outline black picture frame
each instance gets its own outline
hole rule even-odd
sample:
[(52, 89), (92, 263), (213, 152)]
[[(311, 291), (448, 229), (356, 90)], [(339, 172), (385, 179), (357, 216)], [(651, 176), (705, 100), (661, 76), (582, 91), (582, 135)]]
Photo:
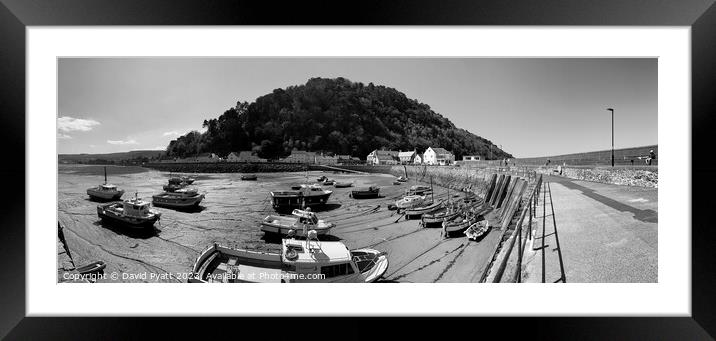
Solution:
[[(0, 0), (0, 112), (1, 128), (0, 139), (6, 161), (0, 169), (0, 178), (9, 179), (7, 191), (13, 195), (2, 196), (2, 238), (0, 264), (0, 336), (12, 339), (124, 339), (147, 338), (153, 334), (168, 338), (187, 335), (191, 331), (207, 331), (199, 325), (229, 326), (234, 325), (254, 326), (259, 322), (252, 320), (209, 321), (195, 319), (178, 321), (158, 318), (25, 317), (25, 204), (25, 183), (32, 180), (25, 175), (25, 46), (27, 26), (63, 25), (446, 25), (536, 25), (691, 26), (692, 72), (692, 225), (692, 313), (690, 317), (628, 317), (485, 318), (474, 322), (446, 319), (426, 322), (367, 318), (360, 322), (353, 318), (317, 322), (294, 318), (267, 322), (277, 326), (294, 326), (326, 324), (328, 328), (319, 327), (323, 333), (335, 328), (343, 335), (355, 338), (361, 326), (383, 325), (380, 334), (406, 335), (411, 330), (424, 336), (474, 325), (480, 330), (495, 328), (503, 335), (510, 337), (590, 339), (597, 338), (626, 339), (710, 339), (716, 332), (714, 249), (715, 232), (708, 219), (715, 203), (713, 178), (716, 168), (710, 149), (716, 98), (716, 9), (713, 0), (649, 1), (632, 0), (510, 1), (365, 1), (358, 3), (342, 3), (338, 1), (297, 2), (279, 4), (274, 2), (250, 3), (232, 1), (214, 2), (172, 0), (138, 1), (77, 0), (69, 1), (33, 0)], [(239, 337), (250, 335), (266, 336), (267, 328), (246, 328)], [(668, 226), (674, 228), (688, 230), (688, 226)], [(668, 247), (668, 241), (660, 241), (661, 247)]]

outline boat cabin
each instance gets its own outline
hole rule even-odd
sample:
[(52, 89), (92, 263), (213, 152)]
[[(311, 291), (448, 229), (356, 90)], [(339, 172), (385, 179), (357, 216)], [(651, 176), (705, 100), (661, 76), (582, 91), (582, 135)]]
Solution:
[(122, 209), (125, 216), (143, 217), (150, 214), (150, 203), (142, 200), (139, 198), (135, 198), (128, 200), (124, 200)]
[(298, 218), (298, 222), (299, 226), (304, 225), (302, 224), (313, 225), (317, 225), (319, 220), (316, 214), (312, 212), (305, 210), (294, 209), (292, 213), (292, 215), (297, 216)]
[(95, 188), (101, 191), (117, 191), (117, 186), (112, 184), (103, 184)]
[(292, 239), (284, 239), (282, 243), (282, 261), (286, 264), (288, 264), (295, 268), (296, 278), (288, 281), (315, 281), (314, 275), (321, 275), (322, 279), (328, 281), (352, 281), (355, 277), (360, 276), (360, 272), (356, 265), (352, 260), (351, 254), (344, 244), (339, 242), (324, 242), (308, 241)]

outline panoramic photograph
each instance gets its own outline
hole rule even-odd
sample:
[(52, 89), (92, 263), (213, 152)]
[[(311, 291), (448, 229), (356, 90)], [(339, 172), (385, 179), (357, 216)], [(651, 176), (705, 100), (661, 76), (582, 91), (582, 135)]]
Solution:
[(658, 283), (658, 90), (656, 58), (556, 58), (230, 57), (161, 57), (109, 58), (58, 58), (57, 149), (57, 283)]

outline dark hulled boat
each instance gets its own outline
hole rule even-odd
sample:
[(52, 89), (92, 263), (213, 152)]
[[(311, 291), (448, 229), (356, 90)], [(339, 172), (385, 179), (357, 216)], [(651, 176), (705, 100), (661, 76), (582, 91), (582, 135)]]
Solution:
[(350, 196), (355, 199), (360, 199), (377, 198), (379, 195), (379, 187), (375, 186), (371, 186), (367, 188), (358, 189), (351, 191), (351, 192)]
[(431, 203), (424, 206), (413, 207), (405, 210), (404, 214), (407, 219), (418, 218), (427, 213), (435, 212), (443, 207), (443, 203)]
[(302, 185), (300, 190), (286, 191), (274, 191), (270, 192), (273, 208), (278, 211), (291, 210), (298, 208), (311, 207), (323, 205), (325, 204), (332, 193), (330, 190), (324, 190), (320, 185)]
[(252, 181), (257, 180), (257, 175), (253, 174), (246, 174), (241, 176), (241, 180), (248, 181)]

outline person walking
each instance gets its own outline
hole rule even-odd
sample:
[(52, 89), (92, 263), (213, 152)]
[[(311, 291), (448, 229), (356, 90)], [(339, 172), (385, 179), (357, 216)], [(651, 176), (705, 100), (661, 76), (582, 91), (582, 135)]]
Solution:
[(652, 165), (652, 160), (656, 159), (656, 156), (653, 149), (651, 151), (650, 149), (649, 155), (646, 160), (646, 164), (648, 165)]

